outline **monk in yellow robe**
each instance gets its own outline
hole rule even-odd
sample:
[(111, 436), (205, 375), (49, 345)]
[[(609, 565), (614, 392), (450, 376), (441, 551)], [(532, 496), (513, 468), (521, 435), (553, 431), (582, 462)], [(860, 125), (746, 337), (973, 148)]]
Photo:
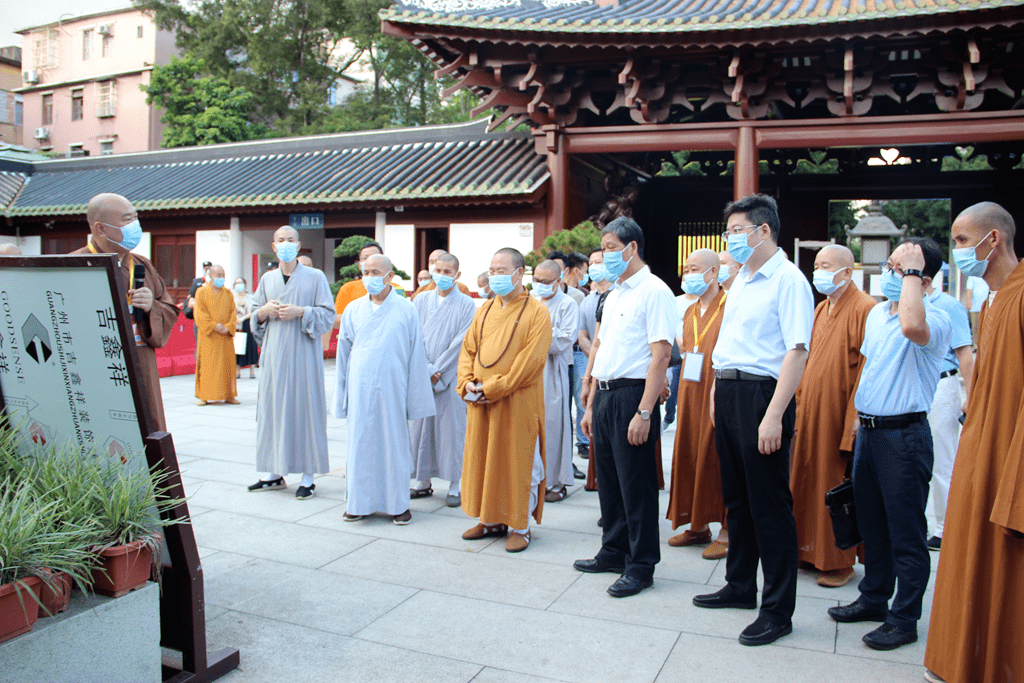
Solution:
[(682, 318), (676, 341), (683, 358), (678, 394), (677, 413), (678, 425), (674, 445), (670, 495), (666, 518), (671, 521), (674, 529), (689, 522), (691, 528), (669, 539), (669, 545), (675, 547), (709, 543), (711, 539), (710, 522), (723, 524), (718, 539), (705, 552), (705, 559), (720, 559), (727, 554), (728, 540), (720, 469), (714, 436), (714, 428), (709, 417), (711, 388), (714, 378), (711, 357), (720, 330), (726, 293), (719, 284), (718, 275), (720, 264), (717, 253), (708, 249), (697, 249), (687, 257), (684, 272), (684, 292), (698, 297)]
[(222, 266), (214, 265), (208, 270), (212, 280), (197, 290), (195, 297), (194, 320), (197, 327), (197, 357), (195, 393), (200, 405), (205, 405), (210, 401), (222, 401), (232, 404), (238, 404), (234, 367), (235, 355), (233, 338), (236, 330), (237, 320), (233, 295), (225, 287), (225, 272)]
[(510, 552), (524, 551), (530, 542), (529, 515), (540, 524), (543, 507), (545, 486), (544, 465), (544, 405), (543, 372), (552, 338), (552, 325), (546, 305), (526, 291), (523, 284), (525, 264), (521, 253), (511, 248), (498, 250), (491, 262), (489, 283), (496, 296), (478, 309), (464, 341), (458, 364), (457, 392), (469, 404), (462, 476), (462, 509), (471, 517), (480, 517), (480, 523), (463, 534), (463, 539), (472, 540), (509, 534), (505, 549)]
[(843, 481), (854, 450), (856, 412), (853, 400), (861, 370), (866, 359), (860, 354), (867, 315), (877, 302), (851, 281), (855, 257), (846, 246), (833, 245), (820, 250), (815, 260), (814, 287), (828, 298), (816, 307), (809, 354), (804, 375), (796, 393), (797, 409), (791, 464), (791, 486), (797, 528), (799, 561), (820, 571), (817, 583), (825, 587), (840, 587), (853, 579), (857, 549), (838, 550), (831, 520), (824, 502), (826, 492)]
[(1024, 650), (1021, 626), (1024, 613), (1024, 264), (1019, 263), (1013, 248), (1015, 228), (1011, 215), (997, 204), (986, 202), (967, 208), (952, 225), (953, 256), (962, 273), (982, 277), (994, 293), (980, 314), (981, 333), (966, 418), (952, 476), (925, 657), (926, 680), (954, 683), (1003, 683), (1024, 680)]

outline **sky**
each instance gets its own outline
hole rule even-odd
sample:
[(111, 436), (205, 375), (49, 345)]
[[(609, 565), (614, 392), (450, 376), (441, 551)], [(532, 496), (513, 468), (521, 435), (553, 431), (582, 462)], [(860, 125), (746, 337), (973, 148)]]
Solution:
[(68, 18), (111, 9), (117, 9), (130, 6), (132, 0), (50, 0), (42, 5), (38, 5), (28, 0), (4, 0), (3, 10), (0, 14), (0, 47), (12, 45), (22, 46), (22, 36), (15, 34), (14, 31), (59, 20), (62, 16)]

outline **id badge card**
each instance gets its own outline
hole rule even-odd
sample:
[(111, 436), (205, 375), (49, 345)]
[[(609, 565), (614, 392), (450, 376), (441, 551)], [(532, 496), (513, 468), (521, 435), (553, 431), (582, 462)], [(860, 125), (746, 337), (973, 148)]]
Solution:
[(696, 382), (701, 381), (704, 358), (704, 354), (696, 352), (687, 352), (684, 357), (681, 378), (687, 381)]

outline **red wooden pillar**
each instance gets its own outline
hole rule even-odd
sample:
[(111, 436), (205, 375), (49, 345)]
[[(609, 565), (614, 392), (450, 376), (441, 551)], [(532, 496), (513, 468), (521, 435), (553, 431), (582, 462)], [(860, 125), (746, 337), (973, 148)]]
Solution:
[(566, 227), (568, 198), (568, 162), (561, 130), (555, 126), (545, 127), (545, 144), (547, 152), (547, 160), (550, 177), (550, 187), (547, 205), (546, 225), (543, 231), (534, 230), (534, 249), (541, 249), (543, 240), (547, 236)]
[(759, 158), (755, 135), (755, 130), (752, 126), (746, 125), (738, 128), (738, 136), (735, 157), (734, 180), (734, 200), (758, 193), (759, 189)]

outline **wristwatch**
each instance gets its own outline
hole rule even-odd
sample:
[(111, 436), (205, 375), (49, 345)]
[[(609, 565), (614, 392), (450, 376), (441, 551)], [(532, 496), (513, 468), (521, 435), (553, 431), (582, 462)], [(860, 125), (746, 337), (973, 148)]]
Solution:
[(918, 269), (905, 269), (904, 272), (904, 276), (915, 276), (923, 279), (924, 276), (922, 271)]
[(650, 419), (651, 415), (650, 411), (637, 409), (636, 413), (640, 416), (642, 420), (646, 421)]

